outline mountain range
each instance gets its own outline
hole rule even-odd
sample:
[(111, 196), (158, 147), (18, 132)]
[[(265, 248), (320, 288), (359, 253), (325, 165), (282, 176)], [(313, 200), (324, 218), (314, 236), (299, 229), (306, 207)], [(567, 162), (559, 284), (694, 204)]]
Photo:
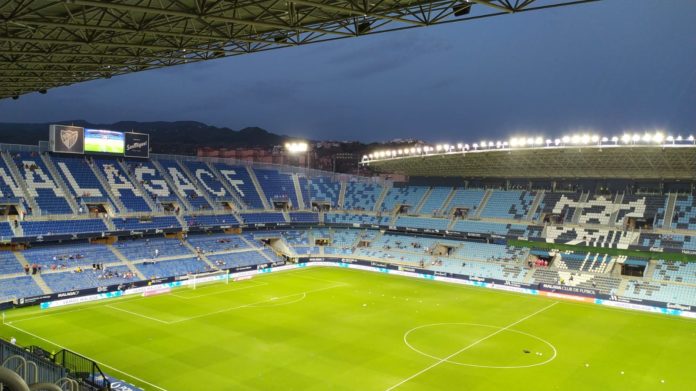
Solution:
[(249, 127), (239, 130), (235, 130), (224, 127), (217, 127), (194, 121), (183, 121), (167, 122), (163, 121), (151, 122), (123, 121), (107, 124), (91, 123), (84, 120), (70, 120), (48, 123), (0, 123), (0, 142), (10, 144), (21, 144), (36, 145), (42, 140), (48, 140), (50, 124), (74, 125), (87, 128), (137, 132), (149, 134), (152, 152), (157, 153), (186, 154), (195, 154), (197, 147), (267, 147), (275, 145), (282, 145), (289, 137), (272, 133), (258, 127)]

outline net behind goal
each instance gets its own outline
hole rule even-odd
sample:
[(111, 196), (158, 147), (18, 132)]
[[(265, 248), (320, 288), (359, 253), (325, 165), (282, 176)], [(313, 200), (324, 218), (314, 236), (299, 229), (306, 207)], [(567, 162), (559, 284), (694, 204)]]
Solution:
[(191, 289), (195, 289), (202, 284), (206, 284), (222, 282), (229, 284), (230, 275), (228, 270), (223, 271), (217, 271), (208, 273), (198, 274), (189, 274), (188, 281), (188, 287)]

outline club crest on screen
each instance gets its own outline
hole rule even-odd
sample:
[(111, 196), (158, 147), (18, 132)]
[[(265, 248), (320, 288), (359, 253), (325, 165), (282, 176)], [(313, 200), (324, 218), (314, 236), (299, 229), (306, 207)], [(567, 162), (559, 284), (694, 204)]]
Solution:
[(74, 146), (78, 139), (78, 131), (73, 129), (67, 129), (63, 128), (60, 132), (60, 135), (62, 143), (64, 144), (67, 149), (72, 149), (73, 145)]

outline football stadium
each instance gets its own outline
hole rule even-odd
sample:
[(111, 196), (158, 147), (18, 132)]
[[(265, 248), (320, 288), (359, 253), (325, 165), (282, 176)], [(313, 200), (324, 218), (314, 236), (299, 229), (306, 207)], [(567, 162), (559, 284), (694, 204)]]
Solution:
[[(609, 134), (593, 131), (554, 135), (511, 134), (504, 139), (404, 143), (373, 148), (359, 157), (361, 175), (225, 158), (155, 153), (148, 134), (116, 129), (98, 129), (54, 123), (36, 146), (0, 142), (0, 390), (94, 391), (107, 390), (413, 390), (696, 390), (696, 222), (696, 140), (693, 134), (656, 129)], [(0, 98), (12, 98), (65, 85), (183, 63), (423, 26), (583, 4), (593, 1), (388, 1), (362, 5), (348, 1), (238, 2), (201, 6), (204, 2), (70, 1), (15, 12), (0, 43), (1, 55), (22, 54), (24, 67), (1, 69)], [(133, 28), (119, 22), (134, 16), (155, 16), (147, 26)], [(78, 44), (82, 31), (109, 32), (108, 38)], [(297, 140), (284, 146), (290, 153), (306, 153), (313, 142)], [(291, 23), (277, 16), (288, 6)], [(10, 1), (19, 11), (28, 2)]]

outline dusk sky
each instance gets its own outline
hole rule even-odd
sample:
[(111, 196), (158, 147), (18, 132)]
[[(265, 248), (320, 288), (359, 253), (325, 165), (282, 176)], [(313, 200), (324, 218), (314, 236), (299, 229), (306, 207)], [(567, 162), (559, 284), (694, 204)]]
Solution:
[(33, 94), (0, 101), (0, 122), (46, 122), (73, 119), (104, 123), (123, 120), (156, 121), (193, 120), (234, 129), (256, 125), (276, 133), (315, 139), (358, 139), (364, 141), (380, 141), (400, 137), (413, 137), (432, 141), (477, 141), (485, 139), (506, 139), (516, 134), (553, 136), (589, 129), (604, 135), (619, 134), (627, 130), (662, 129), (671, 134), (696, 134), (696, 0), (607, 0), (596, 3), (371, 36), (253, 54), (140, 73), (50, 90), (47, 95)]

